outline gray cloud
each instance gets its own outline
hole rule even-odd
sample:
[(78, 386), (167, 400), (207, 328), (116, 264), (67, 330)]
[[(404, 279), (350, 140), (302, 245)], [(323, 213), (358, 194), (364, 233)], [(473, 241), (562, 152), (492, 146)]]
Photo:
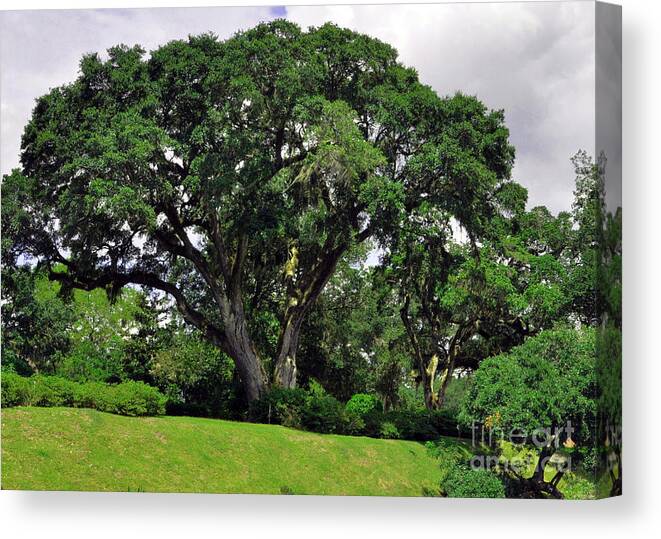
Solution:
[(296, 6), (284, 8), (205, 8), (20, 12), (0, 13), (0, 81), (2, 125), (1, 169), (4, 174), (17, 164), (21, 133), (37, 96), (75, 77), (79, 59), (84, 52), (101, 51), (117, 43), (140, 43), (148, 50), (174, 38), (211, 30), (224, 38), (259, 21), (285, 15), (305, 27), (331, 21), (380, 38), (396, 47), (404, 64), (416, 67), (422, 80), (443, 96), (459, 90), (480, 97), (489, 107), (504, 109), (517, 155), (514, 177), (529, 189), (531, 205), (545, 204), (555, 211), (569, 208), (574, 177), (569, 158), (579, 147), (594, 153), (594, 95), (595, 81), (594, 4), (590, 2), (551, 3), (447, 4), (432, 5)]

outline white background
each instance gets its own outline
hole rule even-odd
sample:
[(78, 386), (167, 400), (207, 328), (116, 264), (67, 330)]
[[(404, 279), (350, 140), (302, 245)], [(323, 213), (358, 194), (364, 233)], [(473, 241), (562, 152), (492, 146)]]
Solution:
[[(585, 502), (450, 500), (442, 499), (344, 498), (336, 497), (181, 495), (11, 492), (0, 492), (0, 529), (5, 537), (234, 537), (304, 537), (311, 539), (330, 537), (490, 537), (594, 537), (646, 537), (661, 530), (660, 430), (661, 358), (658, 350), (661, 328), (658, 304), (661, 264), (659, 259), (661, 202), (660, 192), (661, 174), (656, 158), (661, 152), (660, 121), (661, 77), (659, 71), (661, 47), (661, 9), (657, 0), (623, 0), (623, 35), (624, 153), (623, 158), (625, 319), (624, 378), (625, 495), (619, 499)], [(2, 9), (93, 7), (129, 7), (203, 5), (248, 5), (252, 2), (230, 1), (72, 1), (3, 1)], [(252, 3), (278, 5), (278, 1), (256, 0)], [(305, 4), (324, 4), (311, 0)]]

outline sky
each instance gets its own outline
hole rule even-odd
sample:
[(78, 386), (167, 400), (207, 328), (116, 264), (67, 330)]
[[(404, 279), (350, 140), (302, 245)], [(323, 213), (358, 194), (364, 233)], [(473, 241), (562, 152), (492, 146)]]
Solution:
[(30, 116), (36, 98), (56, 86), (74, 80), (82, 54), (103, 51), (115, 44), (140, 44), (149, 51), (169, 41), (210, 30), (223, 39), (263, 21), (286, 17), (305, 28), (329, 21), (380, 38), (397, 48), (403, 64), (417, 68), (421, 81), (433, 87), (439, 95), (451, 95), (458, 91), (477, 96), (490, 108), (503, 109), (517, 155), (513, 178), (529, 189), (529, 206), (546, 205), (554, 212), (570, 209), (574, 180), (570, 158), (579, 148), (595, 154), (595, 10), (593, 2), (570, 1), (566, 2), (304, 6), (76, 10), (0, 12), (0, 171), (3, 175), (18, 165), (21, 133)]

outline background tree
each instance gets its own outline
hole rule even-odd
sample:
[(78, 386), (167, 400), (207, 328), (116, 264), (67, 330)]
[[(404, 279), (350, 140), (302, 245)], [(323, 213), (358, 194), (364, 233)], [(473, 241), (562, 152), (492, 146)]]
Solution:
[[(43, 294), (43, 286), (39, 286), (39, 275), (28, 268), (17, 269), (3, 266), (2, 277), (2, 367), (10, 367), (20, 374), (30, 374), (34, 373), (53, 374), (64, 356), (68, 353), (71, 347), (70, 327), (74, 319), (73, 308), (58, 297)], [(41, 274), (42, 284), (45, 276)]]
[(70, 340), (68, 332), (73, 316), (72, 309), (58, 298), (42, 298), (37, 295), (38, 281), (44, 278), (45, 274), (22, 264), (24, 255), (21, 244), (17, 240), (23, 227), (27, 225), (27, 216), (20, 208), (23, 185), (21, 181), (2, 183), (2, 202), (0, 206), (2, 223), (1, 246), (1, 272), (2, 294), (1, 310), (2, 348), (2, 367), (12, 368), (20, 374), (31, 374), (37, 372), (52, 374), (62, 356), (69, 350)]
[(602, 223), (599, 224), (601, 231), (597, 294), (600, 308), (600, 323), (597, 330), (596, 365), (598, 388), (599, 431), (597, 440), (602, 449), (602, 457), (599, 470), (608, 472), (611, 482), (610, 496), (622, 495), (622, 309), (622, 261), (621, 208), (617, 208), (615, 214), (607, 213)]
[(162, 334), (158, 348), (149, 364), (149, 373), (155, 386), (162, 390), (168, 398), (168, 413), (228, 418), (237, 416), (234, 406), (236, 400), (234, 379), (234, 364), (227, 356), (200, 336), (197, 331), (192, 331), (176, 322), (169, 325)]
[(398, 313), (397, 294), (383, 278), (382, 272), (365, 264), (365, 253), (355, 258), (341, 262), (323, 294), (303, 324), (300, 350), (301, 366), (299, 373), (300, 381), (304, 386), (311, 379), (318, 381), (327, 391), (340, 400), (347, 401), (356, 393), (371, 392), (379, 395), (385, 408), (389, 409), (397, 404), (399, 388), (408, 369), (408, 348), (405, 341), (403, 328)]
[[(56, 374), (77, 381), (93, 381), (116, 382), (129, 379), (149, 381), (147, 373), (150, 356), (145, 349), (151, 344), (144, 330), (156, 313), (143, 295), (136, 289), (124, 289), (111, 303), (103, 290), (84, 291), (74, 290), (70, 298), (62, 298), (60, 284), (49, 279), (45, 272), (24, 267), (5, 272), (3, 283), (4, 298), (2, 327), (3, 335), (3, 365), (11, 365), (21, 374)], [(139, 337), (141, 341), (141, 353), (130, 348)]]
[(595, 196), (591, 197), (595, 218), (596, 250), (598, 254), (596, 261), (596, 306), (598, 318), (596, 356), (597, 360), (596, 367), (598, 386), (598, 441), (600, 448), (599, 472), (608, 472), (611, 484), (610, 496), (622, 495), (622, 289), (622, 207), (616, 207), (613, 212), (608, 210), (605, 199), (605, 155), (594, 165), (592, 174)]
[(489, 111), (476, 98), (458, 95), (442, 103), (439, 112), (443, 127), (431, 135), (418, 152), (404, 165), (402, 174), (411, 181), (405, 204), (407, 211), (402, 223), (386, 240), (387, 254), (385, 261), (390, 277), (399, 287), (401, 298), (401, 316), (413, 350), (419, 382), (423, 385), (426, 405), (431, 409), (439, 404), (434, 384), (439, 365), (445, 370), (445, 380), (449, 379), (448, 368), (453, 364), (461, 344), (469, 339), (474, 332), (475, 320), (463, 320), (452, 337), (448, 333), (452, 315), (439, 304), (440, 287), (445, 286), (453, 269), (466, 254), (452, 253), (456, 226), (465, 230), (470, 248), (468, 255), (478, 258), (479, 243), (489, 232), (488, 222), (500, 211), (498, 194), (517, 188), (509, 179), (515, 151), (509, 144), (503, 111)]
[(423, 386), (427, 408), (441, 407), (452, 375), (456, 368), (475, 370), (484, 358), (504, 352), (567, 316), (571, 299), (568, 295), (566, 269), (558, 258), (569, 246), (568, 237), (560, 241), (555, 252), (544, 235), (533, 234), (539, 215), (543, 215), (548, 229), (554, 231), (565, 226), (566, 216), (552, 217), (545, 208), (536, 208), (528, 212), (520, 212), (516, 217), (493, 222), (489, 236), (485, 236), (479, 246), (431, 237), (419, 245), (411, 244), (400, 266), (393, 266), (400, 276), (398, 285), (403, 296), (401, 314), (416, 361), (417, 381)]
[[(516, 432), (538, 447), (538, 459), (532, 476), (528, 478), (517, 475), (527, 493), (536, 496), (563, 497), (557, 486), (565, 470), (559, 470), (551, 480), (547, 481), (544, 474), (549, 459), (563, 443), (589, 445), (594, 443), (597, 409), (594, 397), (596, 390), (595, 361), (595, 332), (591, 327), (580, 331), (569, 329), (559, 329), (541, 332), (505, 354), (484, 360), (475, 373), (462, 412), (462, 421), (468, 426), (483, 425), (500, 433)], [(509, 472), (517, 473), (511, 466)]]
[[(57, 373), (73, 380), (82, 381), (94, 380), (108, 382), (118, 382), (130, 378), (126, 363), (127, 356), (126, 347), (132, 336), (140, 331), (141, 322), (138, 318), (142, 310), (150, 307), (144, 303), (142, 294), (135, 289), (125, 288), (111, 303), (103, 290), (95, 290), (88, 292), (75, 289), (70, 305), (73, 312), (73, 318), (68, 330), (71, 346), (57, 366)], [(42, 300), (56, 301), (60, 287), (58, 283), (43, 278), (40, 282)]]
[(323, 294), (311, 309), (308, 316), (302, 325), (299, 351), (300, 367), (298, 371), (299, 383), (304, 387), (312, 380), (317, 380), (331, 395), (346, 402), (354, 393), (362, 393), (368, 391), (372, 375), (369, 360), (370, 332), (378, 333), (380, 317), (373, 319), (367, 315), (372, 314), (371, 305), (369, 272), (362, 269), (362, 257), (340, 261), (337, 270), (329, 282)]

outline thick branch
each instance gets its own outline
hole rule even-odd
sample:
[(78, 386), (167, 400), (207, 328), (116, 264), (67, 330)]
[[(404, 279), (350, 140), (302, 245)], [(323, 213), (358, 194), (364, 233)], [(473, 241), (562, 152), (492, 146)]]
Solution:
[(400, 316), (414, 351), (419, 370), (421, 372), (425, 371), (424, 361), (419, 341), (413, 328), (409, 317), (410, 299), (410, 295), (407, 294), (405, 298), (404, 304), (400, 310)]
[(241, 280), (245, 261), (248, 249), (248, 237), (245, 233), (241, 233), (237, 242), (237, 252), (232, 266), (230, 282), (229, 283), (229, 294), (232, 302), (235, 303), (241, 301)]
[[(179, 246), (175, 240), (171, 235), (169, 238), (170, 249), (173, 253), (184, 257), (192, 262), (209, 287), (219, 307), (224, 313), (228, 313), (230, 306), (226, 291), (221, 287), (209, 264), (201, 251), (194, 246), (180, 220), (176, 210), (173, 205), (168, 205), (163, 209), (177, 237), (183, 243)], [(167, 237), (167, 233), (161, 230), (159, 235)], [(226, 273), (221, 270), (224, 278)], [(227, 279), (225, 281), (227, 285)]]
[(229, 282), (231, 278), (230, 265), (226, 249), (217, 215), (215, 209), (211, 209), (208, 213), (209, 215), (211, 240), (215, 248), (214, 251), (214, 256), (226, 282)]

